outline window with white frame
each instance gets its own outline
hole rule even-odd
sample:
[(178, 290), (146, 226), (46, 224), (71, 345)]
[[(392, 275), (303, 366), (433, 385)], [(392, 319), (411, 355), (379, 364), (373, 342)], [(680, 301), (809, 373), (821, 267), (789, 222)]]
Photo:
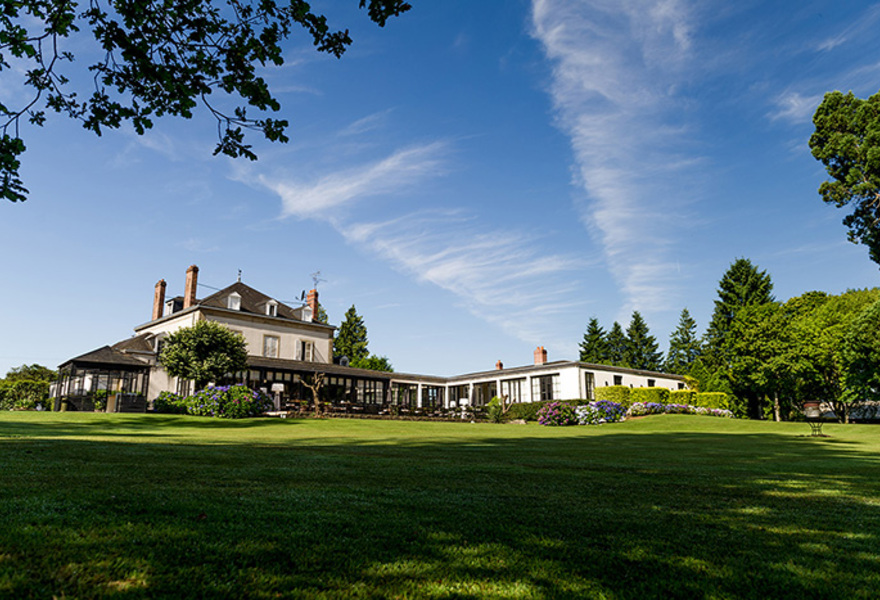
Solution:
[(279, 336), (268, 335), (264, 335), (263, 340), (263, 357), (278, 358), (279, 354), (280, 340)]
[(314, 346), (313, 342), (309, 341), (301, 340), (299, 344), (298, 355), (298, 359), (302, 361), (310, 362), (314, 361)]
[(526, 378), (519, 378), (517, 379), (501, 380), (501, 392), (502, 396), (507, 396), (507, 402), (522, 402)]
[(237, 311), (241, 310), (241, 296), (236, 292), (232, 292), (227, 298), (227, 308), (231, 310), (235, 310)]
[(266, 305), (266, 315), (273, 317), (277, 316), (278, 303), (274, 300), (270, 300)]
[(554, 374), (544, 376), (532, 377), (532, 401), (559, 399), (560, 395), (559, 386), (559, 374)]

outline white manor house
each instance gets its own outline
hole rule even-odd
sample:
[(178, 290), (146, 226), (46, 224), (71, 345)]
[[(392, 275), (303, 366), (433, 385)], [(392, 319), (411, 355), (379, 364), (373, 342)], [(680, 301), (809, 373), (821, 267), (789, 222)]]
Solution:
[(64, 401), (70, 409), (91, 410), (96, 393), (106, 396), (108, 412), (144, 411), (160, 392), (192, 393), (192, 383), (169, 376), (157, 360), (166, 335), (201, 320), (216, 321), (241, 334), (248, 344), (248, 368), (217, 384), (241, 382), (272, 396), (279, 410), (311, 399), (311, 392), (301, 379), (323, 373), (322, 399), (336, 407), (371, 413), (385, 413), (392, 408), (437, 410), (466, 405), (482, 407), (494, 396), (506, 396), (508, 403), (558, 399), (593, 399), (596, 387), (619, 385), (634, 387), (662, 387), (672, 390), (685, 388), (682, 376), (571, 361), (548, 361), (544, 347), (535, 349), (533, 364), (506, 369), (498, 360), (494, 369), (448, 377), (372, 371), (350, 367), (333, 361), (333, 326), (316, 321), (318, 292), (311, 289), (303, 305), (295, 308), (262, 293), (239, 281), (202, 299), (197, 298), (199, 268), (194, 265), (187, 268), (184, 295), (166, 299), (166, 281), (156, 283), (151, 320), (135, 327), (133, 337), (73, 358), (59, 366), (59, 379), (53, 390), (56, 411)]

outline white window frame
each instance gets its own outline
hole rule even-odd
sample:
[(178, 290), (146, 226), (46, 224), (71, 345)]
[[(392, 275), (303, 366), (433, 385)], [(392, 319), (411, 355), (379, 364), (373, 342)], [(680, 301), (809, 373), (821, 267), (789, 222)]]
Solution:
[[(278, 358), (280, 354), (280, 337), (276, 335), (263, 334), (263, 351), (262, 356), (269, 358)], [(274, 355), (270, 351), (271, 347), (270, 344), (270, 340), (274, 340)]]

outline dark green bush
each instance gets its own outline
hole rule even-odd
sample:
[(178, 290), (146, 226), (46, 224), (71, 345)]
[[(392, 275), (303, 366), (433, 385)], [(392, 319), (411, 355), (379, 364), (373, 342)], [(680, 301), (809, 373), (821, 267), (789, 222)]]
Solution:
[(730, 409), (728, 395), (722, 392), (700, 392), (695, 394), (693, 405), (700, 407), (726, 409)]
[(668, 404), (670, 401), (670, 392), (667, 388), (651, 387), (646, 388), (635, 388), (630, 391), (629, 403), (630, 407), (634, 403), (639, 402), (647, 404), (648, 403)]
[(600, 401), (604, 400), (620, 404), (627, 408), (633, 403), (630, 397), (632, 390), (628, 387), (620, 385), (612, 386), (599, 387), (595, 389), (596, 400)]
[(537, 421), (537, 412), (544, 406), (553, 402), (557, 402), (575, 407), (588, 402), (589, 401), (579, 399), (561, 401), (557, 400), (538, 401), (534, 402), (512, 403), (505, 414), (505, 420), (516, 420)]
[(689, 405), (696, 406), (695, 401), (696, 392), (692, 390), (676, 390), (671, 392), (670, 397), (671, 398), (670, 403), (674, 404)]
[(173, 414), (187, 414), (187, 408), (184, 399), (180, 396), (170, 392), (162, 391), (153, 402), (153, 409), (156, 413)]

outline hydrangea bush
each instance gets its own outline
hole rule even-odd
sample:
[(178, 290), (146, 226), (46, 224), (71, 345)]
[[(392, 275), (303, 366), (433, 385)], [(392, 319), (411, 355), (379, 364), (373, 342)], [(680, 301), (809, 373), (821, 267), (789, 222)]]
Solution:
[(627, 411), (623, 405), (605, 400), (601, 400), (596, 402), (591, 402), (585, 405), (580, 406), (575, 409), (579, 425), (591, 425), (624, 421)]
[(162, 391), (153, 402), (153, 409), (156, 413), (175, 414), (186, 414), (187, 408), (184, 398), (177, 394), (170, 392)]
[(210, 386), (185, 399), (187, 411), (190, 415), (226, 418), (242, 418), (255, 417), (270, 409), (272, 401), (264, 395), (241, 384), (230, 386)]
[[(627, 416), (643, 416), (655, 414), (691, 414), (731, 418), (735, 417), (730, 410), (715, 408), (698, 407), (684, 404), (664, 404), (656, 402), (635, 402), (627, 409), (624, 405), (605, 400), (601, 400), (579, 406), (573, 409), (567, 405), (556, 402), (544, 406), (538, 413), (538, 422), (543, 425), (592, 425), (624, 421)], [(568, 416), (568, 411), (574, 411), (574, 423)]]
[(570, 405), (557, 402), (552, 402), (540, 408), (537, 414), (539, 424), (550, 426), (559, 426), (576, 425), (578, 421), (575, 411)]

